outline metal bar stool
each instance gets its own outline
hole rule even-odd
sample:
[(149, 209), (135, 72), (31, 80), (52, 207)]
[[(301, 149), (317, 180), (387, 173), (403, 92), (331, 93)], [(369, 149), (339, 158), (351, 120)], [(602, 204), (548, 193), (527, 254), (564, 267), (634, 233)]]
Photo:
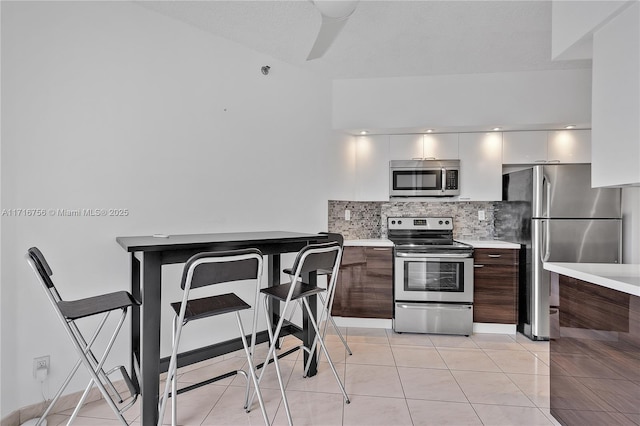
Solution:
[[(267, 305), (270, 298), (283, 302), (282, 313), (274, 330), (267, 308), (265, 310), (269, 327), (267, 328), (270, 340), (270, 345), (264, 365), (257, 382), (261, 381), (267, 366), (272, 358), (275, 366), (289, 424), (293, 424), (280, 371), (277, 354), (275, 352), (280, 332), (285, 320), (285, 313), (291, 301), (296, 301), (306, 309), (309, 317), (309, 321), (314, 329), (316, 334), (311, 348), (302, 347), (312, 355), (318, 342), (325, 356), (344, 397), (346, 404), (350, 403), (348, 396), (327, 350), (312, 311), (309, 304), (308, 297), (325, 292), (324, 288), (302, 282), (302, 277), (312, 271), (326, 270), (331, 272), (328, 288), (334, 288), (342, 253), (342, 248), (339, 243), (334, 241), (320, 244), (311, 244), (303, 248), (297, 255), (292, 268), (293, 272), (291, 282), (270, 287), (260, 290), (265, 296), (265, 304)], [(305, 368), (305, 376), (310, 364), (311, 356)], [(325, 299), (330, 302), (330, 297)]]
[[(68, 425), (74, 421), (86, 399), (93, 384), (97, 386), (108, 404), (122, 424), (127, 424), (122, 414), (135, 403), (138, 395), (137, 387), (133, 384), (129, 375), (123, 366), (118, 366), (106, 372), (102, 369), (105, 361), (125, 320), (128, 308), (139, 304), (128, 291), (120, 291), (73, 301), (66, 301), (62, 299), (51, 278), (53, 272), (39, 249), (32, 246), (25, 256), (27, 261), (39, 278), (48, 297), (77, 351), (80, 358), (69, 374), (45, 411), (36, 424), (41, 424), (58, 400), (80, 366), (84, 364), (89, 372), (91, 379), (69, 420)], [(92, 346), (105, 324), (110, 313), (121, 309), (120, 318), (102, 356), (98, 359), (92, 351)], [(81, 333), (76, 323), (77, 320), (99, 314), (105, 314), (99, 323), (91, 338), (87, 341)], [(108, 376), (118, 370), (122, 375), (131, 395), (131, 400), (120, 409), (116, 403), (121, 404), (125, 401), (115, 388)]]
[[(185, 265), (181, 282), (183, 293), (183, 301), (170, 304), (175, 312), (173, 319), (172, 350), (164, 392), (159, 402), (158, 426), (162, 424), (170, 387), (172, 403), (172, 425), (177, 424), (177, 397), (178, 393), (176, 376), (178, 348), (183, 326), (192, 321), (235, 312), (240, 335), (248, 364), (248, 373), (242, 370), (235, 371), (245, 376), (247, 383), (244, 408), (249, 412), (249, 375), (255, 388), (265, 424), (269, 423), (255, 370), (253, 359), (256, 337), (257, 317), (262, 271), (262, 253), (256, 249), (245, 249), (241, 250), (200, 253), (190, 258)], [(243, 280), (252, 280), (255, 286), (254, 312), (251, 334), (251, 350), (249, 346), (240, 314), (242, 310), (251, 309), (251, 306), (234, 293), (222, 294), (195, 299), (189, 299), (190, 292), (195, 289)]]
[[(327, 275), (327, 293), (325, 298), (322, 293), (318, 294), (319, 299), (320, 297), (322, 309), (317, 321), (320, 326), (324, 323), (322, 334), (322, 338), (324, 339), (326, 335), (328, 323), (330, 323), (344, 346), (348, 354), (352, 356), (352, 352), (344, 337), (335, 322), (331, 313), (336, 289), (337, 280), (332, 280), (332, 270), (317, 270), (317, 276), (323, 275)], [(320, 234), (328, 235), (328, 240), (338, 242), (342, 249), (344, 242), (344, 237), (338, 233), (321, 232)], [(292, 268), (287, 268), (282, 271), (289, 275), (291, 280), (293, 279), (294, 271)], [(296, 304), (290, 314), (288, 320), (290, 321), (294, 314), (298, 305)], [(308, 365), (305, 369), (305, 376), (308, 371)]]

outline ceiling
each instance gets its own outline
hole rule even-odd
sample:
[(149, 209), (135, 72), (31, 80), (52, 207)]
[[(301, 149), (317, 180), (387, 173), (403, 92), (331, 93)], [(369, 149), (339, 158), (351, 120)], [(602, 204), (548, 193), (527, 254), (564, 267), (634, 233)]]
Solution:
[(323, 57), (312, 61), (306, 60), (321, 23), (320, 14), (309, 0), (246, 1), (242, 0), (225, 1), (221, 0), (204, 1), (171, 0), (167, 1), (139, 1), (140, 5), (275, 58), (333, 79), (370, 78), (550, 70), (592, 67), (589, 60), (551, 61), (551, 1), (506, 1), (361, 0), (341, 33)]

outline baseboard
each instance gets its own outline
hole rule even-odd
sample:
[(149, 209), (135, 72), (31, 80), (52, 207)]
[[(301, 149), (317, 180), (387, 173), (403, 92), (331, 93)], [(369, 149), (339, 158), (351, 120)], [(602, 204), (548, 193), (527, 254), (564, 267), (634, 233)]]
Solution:
[[(356, 327), (373, 328), (392, 329), (393, 325), (391, 319), (362, 318), (344, 317), (338, 317), (334, 316), (333, 319), (339, 327)], [(516, 324), (486, 323), (473, 323), (473, 333), (500, 334), (516, 334)]]
[(486, 323), (473, 323), (473, 333), (500, 334), (516, 334), (516, 324)]
[(392, 329), (392, 319), (365, 318), (341, 317), (334, 317), (333, 318), (336, 323), (339, 327), (356, 327), (371, 328)]
[[(41, 416), (49, 405), (50, 400), (46, 400), (38, 403), (23, 407), (14, 411), (0, 420), (0, 426), (19, 426), (27, 421)], [(61, 396), (49, 414), (56, 414), (76, 407), (84, 391), (80, 391)], [(84, 404), (102, 399), (102, 395), (97, 387), (93, 386)], [(112, 381), (117, 390), (125, 394), (127, 388), (124, 380)]]

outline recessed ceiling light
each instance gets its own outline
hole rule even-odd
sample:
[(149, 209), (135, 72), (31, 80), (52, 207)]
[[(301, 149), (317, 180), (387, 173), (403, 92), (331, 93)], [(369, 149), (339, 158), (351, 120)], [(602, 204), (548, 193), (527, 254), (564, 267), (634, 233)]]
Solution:
[(503, 128), (499, 127), (495, 127), (494, 126), (493, 131), (499, 131)]
[(359, 133), (362, 135), (365, 135), (369, 133), (365, 130), (363, 130)]
[(573, 125), (569, 125), (565, 126), (565, 129), (573, 129), (577, 126)]
[(432, 133), (433, 131), (433, 129), (427, 129), (426, 132), (428, 133)]

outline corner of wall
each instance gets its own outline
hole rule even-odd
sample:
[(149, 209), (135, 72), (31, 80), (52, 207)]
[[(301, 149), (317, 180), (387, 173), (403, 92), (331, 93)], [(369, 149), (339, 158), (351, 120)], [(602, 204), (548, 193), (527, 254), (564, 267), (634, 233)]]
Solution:
[(630, 187), (622, 189), (622, 203), (623, 225), (623, 263), (627, 263), (640, 264), (640, 238), (637, 237), (640, 235), (640, 187)]

